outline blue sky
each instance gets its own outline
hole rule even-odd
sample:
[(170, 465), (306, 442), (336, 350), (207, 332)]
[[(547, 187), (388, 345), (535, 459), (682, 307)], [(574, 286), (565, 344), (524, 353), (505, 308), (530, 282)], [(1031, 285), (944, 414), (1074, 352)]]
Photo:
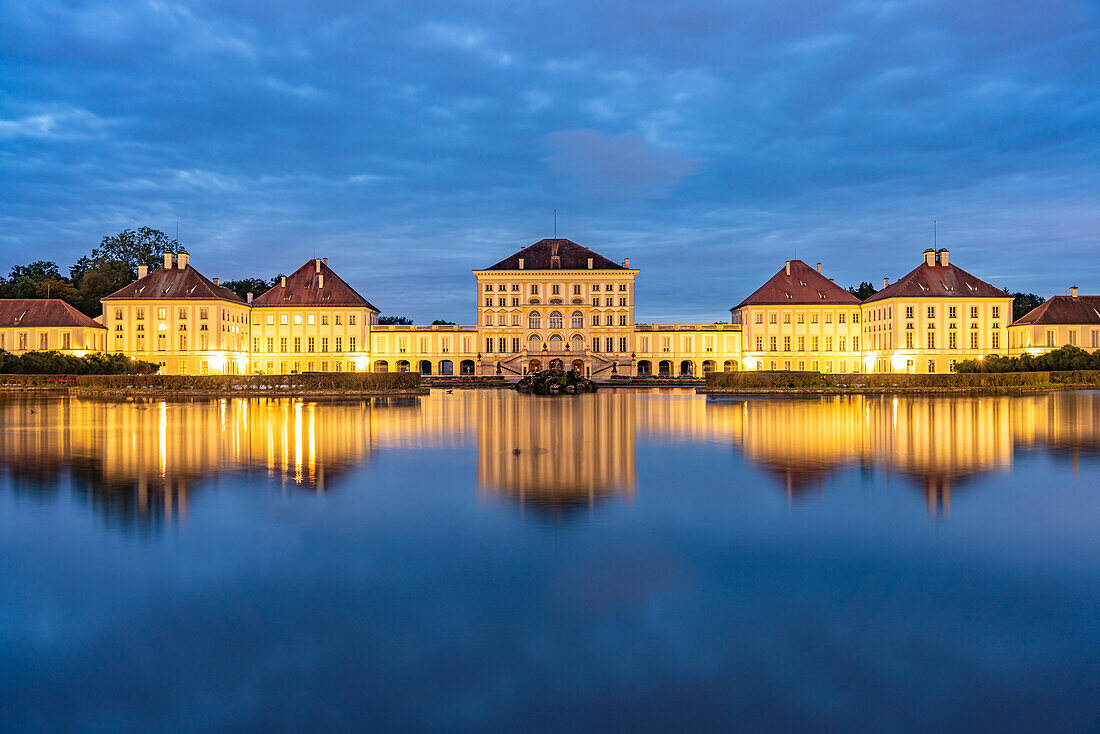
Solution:
[(477, 297), (470, 272), (552, 233), (555, 207), (561, 235), (639, 268), (638, 321), (714, 321), (793, 257), (817, 263), (841, 285), (899, 277), (920, 262), (935, 220), (955, 263), (1000, 286), (1054, 295), (1077, 283), (1084, 292), (1100, 292), (1100, 3), (1070, 0), (732, 2), (725, 0), (538, 2), (252, 2), (0, 0), (0, 271), (43, 256), (66, 266), (108, 234), (145, 225), (180, 234), (200, 271), (225, 278), (275, 275), (319, 255), (386, 313), (471, 322)]

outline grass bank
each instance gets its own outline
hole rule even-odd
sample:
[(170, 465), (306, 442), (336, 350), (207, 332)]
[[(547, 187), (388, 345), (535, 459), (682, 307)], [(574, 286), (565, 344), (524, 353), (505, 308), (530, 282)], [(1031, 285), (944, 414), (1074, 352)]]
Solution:
[(904, 392), (913, 393), (1025, 392), (1061, 389), (1100, 388), (1100, 370), (1073, 370), (1073, 371), (924, 374), (830, 374), (795, 372), (734, 372), (712, 373), (707, 376), (706, 386), (697, 391), (706, 394), (791, 394)]
[(420, 374), (411, 373), (331, 373), (296, 375), (195, 375), (0, 375), (0, 386), (9, 389), (35, 389), (58, 390), (73, 394), (125, 396), (161, 395), (216, 396), (326, 396), (337, 397), (417, 395), (427, 392), (420, 384)]

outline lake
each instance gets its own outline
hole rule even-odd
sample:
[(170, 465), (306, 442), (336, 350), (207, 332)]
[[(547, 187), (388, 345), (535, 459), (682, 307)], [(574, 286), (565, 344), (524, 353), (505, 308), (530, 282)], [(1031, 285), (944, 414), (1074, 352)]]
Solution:
[(1100, 723), (1100, 392), (942, 398), (873, 396), (727, 399), (667, 388), (546, 399), (499, 390), (433, 392), (421, 398), (325, 403), (291, 400), (122, 401), (0, 394), (0, 729), (6, 732), (469, 731), (1097, 731)]

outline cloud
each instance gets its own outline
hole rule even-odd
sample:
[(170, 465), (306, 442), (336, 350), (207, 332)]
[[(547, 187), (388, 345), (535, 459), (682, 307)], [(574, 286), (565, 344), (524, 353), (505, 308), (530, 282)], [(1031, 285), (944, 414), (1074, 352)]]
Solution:
[(10, 120), (0, 119), (0, 139), (25, 137), (46, 140), (85, 140), (103, 135), (107, 127), (112, 123), (84, 109), (64, 106), (58, 106), (48, 111), (44, 111)]
[(578, 129), (554, 132), (546, 136), (547, 156), (544, 161), (551, 172), (568, 176), (590, 191), (609, 198), (658, 198), (665, 195), (682, 178), (690, 173), (695, 164), (693, 159), (665, 151), (649, 144), (636, 132), (615, 136), (588, 129)]

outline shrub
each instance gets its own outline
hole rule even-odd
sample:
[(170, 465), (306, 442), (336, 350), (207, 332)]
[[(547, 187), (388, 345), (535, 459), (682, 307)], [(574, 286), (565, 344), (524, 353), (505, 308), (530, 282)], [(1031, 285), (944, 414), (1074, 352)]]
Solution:
[(55, 351), (32, 351), (17, 355), (0, 350), (0, 373), (34, 375), (101, 375), (124, 374), (143, 374), (155, 372), (158, 368), (157, 364), (131, 359), (121, 354), (92, 353), (81, 357), (65, 354)]

